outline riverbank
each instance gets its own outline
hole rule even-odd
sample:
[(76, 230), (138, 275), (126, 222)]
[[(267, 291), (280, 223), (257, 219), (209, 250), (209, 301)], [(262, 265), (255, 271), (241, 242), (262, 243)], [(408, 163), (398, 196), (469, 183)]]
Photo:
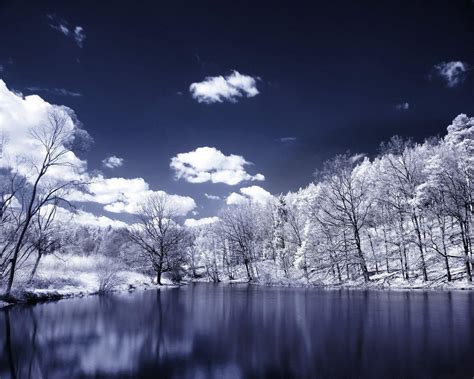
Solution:
[[(0, 309), (11, 304), (30, 304), (63, 299), (96, 295), (113, 292), (132, 292), (136, 290), (145, 290), (177, 287), (165, 274), (162, 279), (162, 285), (158, 285), (152, 276), (126, 267), (118, 267), (106, 258), (94, 256), (48, 256), (42, 261), (33, 280), (27, 280), (28, 269), (20, 270), (12, 296), (8, 299), (0, 300)], [(402, 278), (400, 272), (382, 272), (371, 275), (370, 281), (366, 283), (362, 279), (354, 280), (344, 278), (340, 281), (335, 279), (332, 274), (317, 272), (310, 273), (309, 280), (301, 274), (300, 270), (292, 269), (287, 273), (282, 272), (273, 261), (257, 262), (254, 266), (256, 277), (250, 283), (244, 266), (236, 266), (232, 281), (226, 276), (219, 277), (220, 283), (229, 284), (250, 284), (254, 285), (308, 288), (343, 289), (400, 290), (473, 290), (474, 285), (466, 280), (463, 269), (457, 269), (452, 272), (452, 281), (448, 282), (445, 275), (436, 271), (428, 272), (429, 281), (424, 281), (422, 277), (412, 275), (408, 280)], [(210, 282), (202, 268), (199, 279), (189, 279), (190, 282)]]
[[(159, 289), (176, 286), (165, 276), (162, 281), (162, 285), (158, 285), (153, 277), (137, 270), (115, 265), (112, 261), (104, 257), (63, 255), (64, 256), (47, 256), (41, 261), (34, 279), (29, 279), (30, 267), (26, 266), (19, 270), (11, 296), (0, 300), (0, 308), (14, 304), (30, 304), (76, 297), (81, 297), (114, 292), (131, 292), (137, 290)], [(0, 293), (4, 292), (4, 288), (0, 288)]]
[[(250, 283), (255, 285), (293, 287), (339, 289), (343, 288), (348, 289), (400, 290), (474, 290), (474, 283), (470, 282), (466, 279), (464, 269), (460, 268), (453, 269), (451, 273), (452, 277), (452, 281), (448, 281), (444, 273), (436, 270), (428, 271), (428, 281), (424, 281), (421, 276), (417, 276), (415, 272), (411, 272), (408, 280), (403, 278), (400, 271), (385, 272), (373, 273), (370, 277), (370, 281), (366, 282), (361, 278), (354, 280), (343, 277), (339, 280), (330, 272), (310, 272), (307, 279), (299, 270), (291, 268), (288, 273), (284, 273), (273, 261), (266, 261), (262, 262), (258, 262), (254, 265), (255, 277), (252, 281), (248, 281), (247, 273), (243, 265), (235, 269), (234, 279), (230, 280), (227, 276), (218, 277), (221, 283)], [(208, 281), (204, 279), (194, 280), (197, 282)]]

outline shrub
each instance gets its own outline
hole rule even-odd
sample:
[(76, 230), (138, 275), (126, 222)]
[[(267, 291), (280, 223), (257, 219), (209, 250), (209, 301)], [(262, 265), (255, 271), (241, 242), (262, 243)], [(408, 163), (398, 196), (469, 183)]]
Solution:
[(121, 282), (119, 272), (117, 265), (109, 261), (103, 260), (96, 264), (96, 271), (98, 278), (99, 284), (98, 293), (105, 293), (114, 291)]

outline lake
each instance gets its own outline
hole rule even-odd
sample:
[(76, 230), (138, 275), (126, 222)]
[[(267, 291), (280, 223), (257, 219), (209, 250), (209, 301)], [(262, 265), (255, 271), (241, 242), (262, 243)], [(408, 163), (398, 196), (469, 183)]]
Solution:
[(418, 292), (396, 291), (331, 290), (228, 285), (196, 284), (181, 288), (71, 299), (31, 306), (18, 306), (0, 312), (0, 378), (294, 378), (472, 378), (474, 374), (474, 294), (470, 292)]

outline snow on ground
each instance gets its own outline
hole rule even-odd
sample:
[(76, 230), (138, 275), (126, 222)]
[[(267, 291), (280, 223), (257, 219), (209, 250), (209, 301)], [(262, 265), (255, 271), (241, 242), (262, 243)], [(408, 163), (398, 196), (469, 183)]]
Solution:
[[(107, 284), (106, 291), (129, 291), (137, 289), (154, 289), (173, 286), (172, 282), (164, 275), (162, 279), (163, 285), (158, 287), (155, 278), (138, 270), (133, 270), (124, 266), (118, 266), (113, 259), (96, 255), (80, 256), (63, 254), (57, 256), (53, 255), (45, 256), (40, 263), (38, 270), (33, 280), (29, 280), (32, 264), (26, 264), (19, 271), (15, 279), (14, 295), (20, 297), (26, 293), (30, 299), (43, 300), (90, 295), (100, 293), (101, 285)], [(389, 273), (385, 272), (371, 275), (371, 281), (367, 284), (360, 278), (355, 281), (344, 277), (341, 283), (331, 272), (311, 272), (308, 279), (304, 276), (302, 271), (292, 267), (286, 275), (276, 262), (268, 260), (253, 263), (254, 279), (251, 284), (274, 286), (347, 288), (405, 290), (403, 289), (442, 289), (446, 290), (467, 289), (474, 289), (474, 285), (467, 281), (462, 268), (452, 270), (453, 282), (447, 282), (445, 275), (435, 270), (427, 273), (430, 279), (427, 283), (419, 276), (415, 278), (414, 273), (409, 280), (403, 279), (399, 271)], [(226, 275), (220, 274), (219, 280), (224, 283), (248, 283), (247, 272), (244, 265), (235, 266), (232, 280)], [(201, 278), (192, 281), (209, 282), (204, 269), (200, 269)], [(0, 303), (0, 309), (7, 304)]]
[[(30, 280), (32, 264), (26, 264), (17, 272), (13, 294), (19, 297), (26, 294), (31, 297), (39, 297), (43, 299), (62, 297), (82, 296), (96, 294), (101, 291), (101, 284), (106, 286), (106, 291), (127, 291), (139, 289), (161, 288), (156, 283), (156, 279), (139, 271), (134, 271), (123, 266), (119, 266), (110, 258), (95, 255), (83, 256), (61, 254), (45, 256), (41, 261), (34, 279)], [(163, 286), (172, 286), (171, 281), (164, 276), (162, 280)]]
[[(301, 270), (291, 268), (287, 275), (277, 266), (279, 265), (271, 260), (258, 262), (253, 264), (255, 277), (253, 284), (273, 286), (314, 287), (349, 288), (399, 290), (414, 290), (418, 289), (425, 290), (429, 289), (458, 290), (474, 290), (474, 284), (467, 281), (463, 268), (452, 269), (451, 273), (453, 278), (453, 282), (448, 282), (444, 273), (437, 270), (428, 271), (429, 281), (425, 282), (419, 274), (412, 271), (410, 280), (406, 280), (401, 277), (400, 271), (386, 272), (371, 275), (369, 283), (365, 283), (362, 278), (356, 280), (348, 279), (343, 275), (341, 283), (331, 272), (310, 272), (308, 281)], [(241, 265), (236, 268), (234, 277), (231, 281), (227, 276), (220, 276), (219, 279), (224, 283), (235, 283), (248, 282), (248, 277), (246, 271), (245, 266)], [(207, 281), (207, 277), (203, 276), (199, 281)]]

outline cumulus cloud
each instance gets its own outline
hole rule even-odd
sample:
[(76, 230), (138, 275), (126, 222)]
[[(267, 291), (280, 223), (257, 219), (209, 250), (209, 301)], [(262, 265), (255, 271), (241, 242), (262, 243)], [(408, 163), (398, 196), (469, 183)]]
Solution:
[(206, 194), (204, 194), (207, 199), (214, 200), (220, 200), (220, 197), (216, 195), (213, 195), (205, 193)]
[[(64, 132), (71, 135), (70, 145), (74, 143), (73, 139), (77, 128), (74, 112), (70, 108), (53, 105), (45, 101), (41, 97), (34, 95), (23, 97), (22, 95), (9, 90), (4, 82), (0, 79), (0, 133), (2, 141), (2, 153), (0, 157), (0, 168), (10, 169), (14, 167), (22, 175), (30, 177), (35, 170), (34, 166), (40, 164), (44, 156), (44, 146), (33, 136), (33, 132), (40, 133), (48, 128), (48, 116), (52, 111), (60, 112), (64, 119)], [(68, 151), (62, 158), (65, 164), (52, 167), (47, 177), (68, 180), (79, 180), (86, 171), (86, 161), (82, 160), (72, 151)]]
[(408, 110), (410, 106), (408, 102), (403, 102), (405, 103), (402, 103), (395, 105), (395, 108), (398, 110), (402, 110), (400, 111), (407, 110)]
[(103, 166), (107, 168), (111, 169), (115, 168), (120, 167), (123, 165), (124, 159), (116, 156), (112, 156), (108, 157), (103, 160), (102, 161)]
[(245, 170), (245, 166), (252, 165), (241, 156), (232, 154), (227, 156), (217, 149), (213, 147), (200, 147), (195, 150), (187, 153), (181, 153), (171, 159), (170, 167), (174, 170), (176, 179), (183, 179), (191, 183), (203, 183), (209, 181), (213, 183), (224, 183), (230, 185), (235, 185), (243, 181), (262, 181), (266, 178), (261, 174), (251, 175)]
[(236, 205), (244, 203), (249, 200), (249, 199), (242, 195), (234, 192), (227, 197), (226, 202), (227, 205)]
[(233, 102), (237, 102), (238, 98), (244, 97), (253, 97), (259, 94), (259, 92), (256, 86), (256, 78), (248, 75), (243, 75), (234, 70), (231, 74), (225, 77), (221, 76), (207, 77), (201, 82), (192, 83), (189, 88), (192, 97), (200, 103), (212, 104), (213, 103), (221, 103), (225, 101)]
[(87, 186), (87, 192), (75, 191), (68, 196), (71, 201), (82, 202), (93, 202), (103, 204), (106, 211), (114, 213), (125, 213), (136, 214), (139, 210), (142, 203), (145, 199), (153, 194), (164, 194), (169, 202), (171, 207), (175, 209), (178, 215), (184, 216), (196, 207), (195, 201), (190, 197), (171, 194), (168, 194), (163, 191), (154, 191), (150, 189), (148, 183), (142, 178), (136, 178), (130, 179), (117, 177), (115, 178), (105, 178), (99, 175), (92, 180)]
[(270, 192), (266, 191), (266, 190), (259, 186), (255, 186), (245, 187), (240, 189), (240, 192), (249, 198), (253, 201), (258, 203), (263, 204), (267, 202), (271, 199), (273, 198), (273, 197)]
[(452, 88), (457, 86), (462, 83), (465, 79), (467, 75), (468, 70), (470, 69), (468, 64), (464, 62), (458, 61), (452, 61), (448, 62), (442, 62), (438, 64), (433, 67), (433, 75), (441, 78), (445, 83), (448, 87)]
[(235, 205), (244, 203), (248, 201), (260, 204), (265, 204), (273, 199), (273, 195), (269, 192), (259, 186), (255, 186), (245, 187), (240, 189), (240, 194), (233, 192), (227, 197), (226, 202), (229, 205)]
[[(86, 202), (92, 202), (104, 205), (105, 210), (117, 213), (136, 213), (141, 202), (149, 195), (156, 193), (164, 194), (164, 191), (154, 191), (150, 189), (148, 183), (142, 178), (106, 178), (101, 175), (94, 175), (87, 171), (87, 162), (68, 149), (76, 143), (77, 135), (76, 117), (71, 109), (50, 104), (37, 95), (23, 97), (9, 90), (4, 82), (0, 80), (0, 169), (10, 170), (15, 169), (18, 173), (31, 179), (36, 172), (35, 165), (39, 165), (44, 157), (44, 149), (40, 142), (32, 136), (32, 131), (39, 133), (46, 127), (48, 112), (52, 110), (62, 111), (66, 117), (64, 129), (71, 132), (74, 140), (68, 141), (70, 146), (64, 146), (66, 153), (61, 159), (67, 164), (52, 167), (44, 178), (46, 186), (49, 180), (73, 180), (85, 183), (84, 190), (77, 188), (66, 196), (69, 201)], [(166, 194), (178, 213), (184, 216), (196, 207), (195, 201), (191, 197)]]
[(199, 227), (204, 225), (208, 225), (219, 221), (219, 217), (213, 216), (214, 217), (209, 217), (198, 219), (190, 218), (186, 219), (184, 225), (188, 227)]
[[(93, 213), (87, 212), (83, 210), (75, 210), (74, 212), (68, 209), (61, 207), (56, 207), (55, 221), (65, 224), (72, 221), (78, 224), (82, 225), (105, 228), (110, 226), (114, 228), (125, 228), (128, 224), (119, 220), (112, 219), (108, 217), (100, 215), (94, 215)], [(51, 208), (51, 205), (46, 205), (42, 211), (46, 213), (50, 212)]]
[(49, 13), (47, 16), (50, 27), (55, 30), (67, 37), (72, 39), (81, 48), (83, 47), (83, 43), (86, 37), (86, 35), (83, 26), (69, 26), (69, 23), (65, 20)]

